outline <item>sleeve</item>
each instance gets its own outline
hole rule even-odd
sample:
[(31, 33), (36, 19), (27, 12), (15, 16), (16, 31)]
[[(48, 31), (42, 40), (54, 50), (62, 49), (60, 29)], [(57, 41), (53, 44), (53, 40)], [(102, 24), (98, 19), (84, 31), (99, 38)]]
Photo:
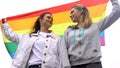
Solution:
[(120, 8), (119, 1), (117, 0), (111, 0), (111, 1), (113, 8), (111, 13), (109, 14), (111, 15), (106, 16), (104, 19), (97, 23), (97, 25), (100, 30), (101, 31), (102, 31), (113, 24), (116, 20), (120, 18)]
[(61, 64), (61, 68), (71, 68), (68, 56), (68, 53), (67, 48), (65, 44), (64, 39), (60, 39), (59, 42), (58, 47), (59, 45), (58, 49), (59, 51), (59, 56)]
[(70, 28), (69, 28), (64, 32), (62, 40), (62, 45), (66, 46), (67, 50), (69, 48), (68, 35), (70, 31)]
[(20, 39), (22, 36), (23, 35), (19, 35), (11, 29), (8, 23), (4, 23), (4, 25), (3, 23), (1, 27), (2, 31), (7, 39), (18, 44), (20, 40)]

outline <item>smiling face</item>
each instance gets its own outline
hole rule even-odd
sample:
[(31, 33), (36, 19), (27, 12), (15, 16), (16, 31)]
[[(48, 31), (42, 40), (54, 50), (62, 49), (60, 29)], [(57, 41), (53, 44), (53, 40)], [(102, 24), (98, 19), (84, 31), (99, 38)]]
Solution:
[(41, 26), (41, 27), (50, 28), (52, 26), (53, 22), (53, 18), (51, 14), (45, 14), (43, 18), (41, 20), (40, 18)]
[(79, 22), (81, 14), (81, 11), (75, 8), (72, 8), (70, 13), (70, 17), (73, 22)]

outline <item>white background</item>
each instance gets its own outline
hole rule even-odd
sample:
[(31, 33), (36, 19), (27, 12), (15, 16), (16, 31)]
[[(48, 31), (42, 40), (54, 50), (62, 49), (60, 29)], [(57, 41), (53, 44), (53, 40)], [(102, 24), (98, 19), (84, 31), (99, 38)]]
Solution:
[[(76, 0), (0, 0), (0, 19), (4, 17), (12, 16), (20, 14), (34, 11), (39, 10), (46, 8), (49, 8), (50, 7), (59, 5), (71, 2), (78, 1)], [(120, 36), (120, 19), (118, 20), (110, 27), (105, 30), (105, 43), (106, 45), (101, 47), (102, 53), (102, 57), (101, 61), (102, 59), (103, 68), (120, 68), (120, 41), (119, 42)], [(12, 60), (8, 54), (6, 50), (2, 39), (1, 32), (0, 30), (0, 68), (10, 68), (10, 65)], [(107, 7), (107, 15), (111, 12), (111, 8), (112, 8), (110, 1)], [(120, 0), (119, 1), (120, 3)]]

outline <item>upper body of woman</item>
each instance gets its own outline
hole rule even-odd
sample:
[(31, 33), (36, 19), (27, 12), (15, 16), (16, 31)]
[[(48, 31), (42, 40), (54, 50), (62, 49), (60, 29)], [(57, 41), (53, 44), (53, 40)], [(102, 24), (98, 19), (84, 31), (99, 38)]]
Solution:
[[(53, 31), (52, 31), (48, 29), (52, 26), (53, 22), (53, 19), (52, 14), (48, 12), (45, 12), (41, 14), (36, 21), (34, 27), (34, 31), (32, 33), (28, 34), (21, 34), (23, 35), (18, 34), (12, 30), (8, 24), (6, 19), (2, 19), (3, 24), (2, 25), (2, 30), (6, 37), (8, 39), (13, 42), (17, 43), (18, 44), (18, 48), (17, 49), (14, 57), (13, 60), (11, 68), (29, 68), (27, 67), (31, 68), (33, 66), (37, 65), (41, 65), (40, 68), (69, 68), (69, 64), (68, 62), (68, 67), (66, 66), (64, 67), (64, 66), (66, 63), (64, 65), (65, 58), (60, 57), (65, 55), (63, 55), (66, 51), (65, 52), (64, 47), (59, 46), (60, 44), (60, 37), (54, 34)], [(63, 48), (63, 53), (61, 49)], [(64, 54), (66, 55), (66, 56), (68, 55)], [(61, 58), (63, 59), (60, 59)], [(62, 60), (64, 61), (61, 61)]]
[[(99, 22), (98, 22), (94, 24), (93, 24), (89, 15), (89, 11), (88, 10), (84, 5), (78, 4), (72, 7), (70, 15), (70, 17), (72, 21), (77, 23), (77, 25), (75, 25), (68, 27), (69, 28), (65, 31), (63, 39), (61, 44), (66, 46), (68, 51), (69, 60), (71, 64), (72, 68), (82, 67), (83, 68), (102, 68), (102, 66), (100, 62), (101, 62), (100, 60), (101, 56), (101, 52), (100, 47), (101, 47), (100, 38), (100, 32), (101, 32), (110, 26), (118, 19), (119, 19), (120, 15), (120, 6), (118, 0), (111, 0), (111, 1), (113, 8), (111, 14), (107, 16)], [(95, 67), (89, 66), (87, 66), (92, 64), (93, 63)], [(98, 63), (99, 63), (99, 66), (95, 65)]]

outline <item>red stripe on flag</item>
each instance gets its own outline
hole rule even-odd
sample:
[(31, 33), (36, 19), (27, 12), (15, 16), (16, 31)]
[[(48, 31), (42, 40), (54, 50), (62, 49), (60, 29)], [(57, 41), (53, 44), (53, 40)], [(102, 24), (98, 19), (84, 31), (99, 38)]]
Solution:
[[(79, 1), (70, 3), (59, 6), (57, 6), (45, 9), (32, 12), (22, 14), (14, 16), (13, 16), (6, 18), (10, 21), (11, 20), (17, 20), (27, 18), (38, 16), (43, 12), (47, 12), (46, 11), (53, 13), (57, 13), (70, 10), (73, 5), (78, 4), (82, 4), (86, 6), (87, 7), (89, 7), (97, 5), (103, 4), (109, 1), (107, 0), (81, 0)], [(88, 2), (89, 2), (89, 3), (88, 4)]]

